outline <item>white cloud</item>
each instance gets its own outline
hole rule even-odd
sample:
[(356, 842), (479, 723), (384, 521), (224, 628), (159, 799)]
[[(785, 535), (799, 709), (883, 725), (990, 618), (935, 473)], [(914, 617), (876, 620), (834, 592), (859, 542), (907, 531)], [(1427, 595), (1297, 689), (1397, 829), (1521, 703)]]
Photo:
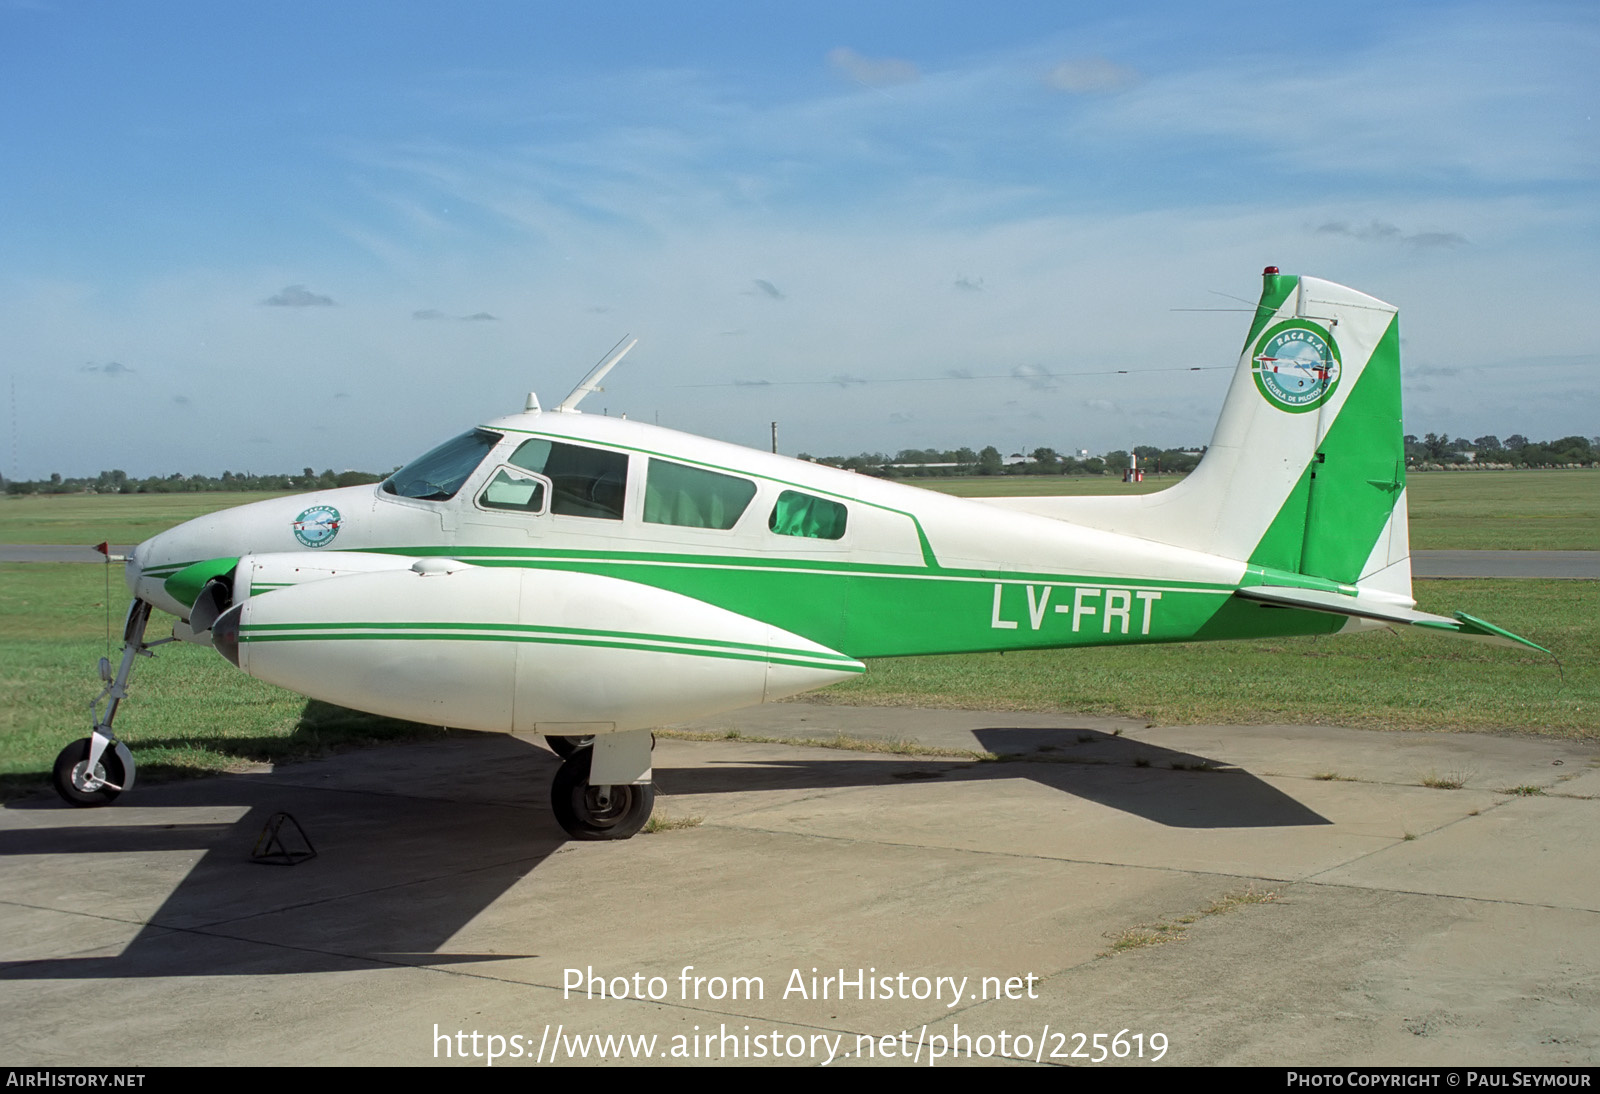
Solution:
[(331, 297), (311, 292), (304, 285), (297, 284), (287, 286), (276, 294), (262, 301), (263, 305), (284, 307), (335, 306), (335, 302)]
[(856, 82), (869, 87), (883, 87), (916, 82), (921, 76), (916, 64), (906, 60), (893, 58), (869, 58), (848, 47), (839, 47), (830, 51), (826, 57), (829, 65)]
[(1593, 20), (1538, 19), (1511, 8), (1465, 8), (1443, 18), (1419, 10), (1408, 23), (1343, 57), (1311, 57), (1289, 45), (1280, 54), (1166, 71), (1113, 100), (1084, 124), (1101, 135), (1207, 139), (1214, 155), (1229, 155), (1239, 147), (1265, 149), (1271, 169), (1328, 172), (1336, 176), (1371, 175), (1390, 180), (1477, 181), (1592, 181), (1600, 164), (1600, 147), (1586, 103), (1593, 100), (1596, 82), (1592, 58), (1600, 53), (1600, 24)]
[(1078, 94), (1102, 94), (1123, 91), (1140, 83), (1140, 73), (1134, 69), (1117, 64), (1104, 57), (1091, 56), (1064, 61), (1053, 67), (1045, 76), (1045, 84), (1058, 90)]
[(412, 319), (426, 321), (451, 320), (471, 322), (497, 321), (497, 317), (490, 313), (482, 311), (466, 315), (453, 316), (434, 308), (413, 310)]
[(1325, 221), (1314, 230), (1319, 234), (1344, 236), (1365, 241), (1395, 241), (1418, 249), (1439, 248), (1453, 248), (1467, 245), (1469, 241), (1461, 233), (1433, 230), (1408, 233), (1391, 223), (1374, 219), (1365, 224), (1354, 225), (1342, 220)]

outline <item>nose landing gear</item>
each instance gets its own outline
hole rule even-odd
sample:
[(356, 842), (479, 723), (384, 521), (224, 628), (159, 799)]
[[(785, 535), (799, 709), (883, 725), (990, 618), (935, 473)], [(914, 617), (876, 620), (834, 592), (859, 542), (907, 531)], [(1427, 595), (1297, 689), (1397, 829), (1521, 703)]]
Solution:
[[(125, 625), (121, 662), (114, 677), (107, 659), (100, 660), (100, 675), (106, 687), (89, 705), (96, 718), (92, 736), (72, 742), (59, 753), (53, 768), (53, 783), (59, 795), (72, 806), (86, 807), (106, 805), (134, 785), (135, 763), (128, 747), (114, 736), (113, 724), (120, 701), (126, 697), (127, 684), (136, 656), (154, 656), (149, 650), (172, 639), (147, 644), (143, 640), (151, 609), (149, 602), (136, 598), (131, 603)], [(99, 708), (102, 700), (106, 704), (103, 714)]]

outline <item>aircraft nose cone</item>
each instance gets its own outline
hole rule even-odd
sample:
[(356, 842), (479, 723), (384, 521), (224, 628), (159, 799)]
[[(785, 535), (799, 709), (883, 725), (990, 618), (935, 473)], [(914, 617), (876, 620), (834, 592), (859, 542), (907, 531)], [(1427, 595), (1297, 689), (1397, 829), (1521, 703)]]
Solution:
[(164, 580), (169, 576), (175, 562), (170, 549), (165, 549), (163, 541), (170, 533), (162, 533), (144, 541), (127, 553), (125, 567), (125, 582), (132, 595), (155, 605), (165, 611), (172, 612), (175, 606), (166, 602), (171, 598), (164, 595)]
[(125, 582), (129, 590), (135, 595), (139, 595), (139, 586), (143, 573), (143, 559), (148, 541), (133, 548), (126, 556), (125, 565)]

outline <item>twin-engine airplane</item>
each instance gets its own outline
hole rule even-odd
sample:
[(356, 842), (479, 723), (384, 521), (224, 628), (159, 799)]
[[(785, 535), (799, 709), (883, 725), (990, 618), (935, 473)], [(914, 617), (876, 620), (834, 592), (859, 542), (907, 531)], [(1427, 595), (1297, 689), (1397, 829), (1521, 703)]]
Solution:
[(575, 406), (620, 355), (603, 362), (560, 406), (545, 412), (531, 395), (525, 412), (472, 429), (408, 463), (382, 483), (259, 502), (191, 521), (141, 543), (126, 561), (133, 595), (119, 671), (102, 662), (106, 704), (90, 737), (67, 746), (54, 767), (58, 792), (75, 805), (107, 803), (134, 782), (134, 760), (111, 726), (154, 606), (179, 618), (173, 637), (211, 646), (248, 674), (328, 703), (425, 723), (545, 737), (563, 760), (551, 792), (556, 819), (576, 839), (627, 839), (652, 811), (651, 727), (777, 700), (852, 677), (873, 657), (1319, 634), (1403, 623), (1509, 645), (1533, 643), (1460, 612), (1453, 619), (1417, 611), (1411, 595), (1396, 308), (1350, 289), (1271, 268), (1211, 445), (1197, 470), (1169, 490), (1142, 496), (965, 500), (616, 418), (581, 415)]

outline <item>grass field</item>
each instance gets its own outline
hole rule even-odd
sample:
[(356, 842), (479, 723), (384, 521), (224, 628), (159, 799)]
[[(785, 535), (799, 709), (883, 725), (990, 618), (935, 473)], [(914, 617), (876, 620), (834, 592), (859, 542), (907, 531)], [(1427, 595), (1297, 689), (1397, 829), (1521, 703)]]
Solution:
[[(130, 697), (118, 712), (117, 730), (137, 751), (141, 779), (228, 770), (244, 763), (308, 757), (369, 742), (440, 737), (443, 730), (364, 715), (315, 702), (249, 678), (208, 649), (174, 642), (156, 650), (157, 658), (139, 660), (130, 685)], [(0, 796), (10, 797), (46, 786), (55, 754), (69, 741), (86, 735), (93, 724), (88, 705), (101, 689), (94, 663), (103, 655), (115, 661), (128, 595), (114, 566), (110, 591), (112, 640), (107, 643), (105, 567), (89, 564), (0, 564)], [(156, 612), (148, 634), (152, 639), (171, 629), (172, 618)]]
[[(1570, 738), (1600, 738), (1600, 582), (1457, 581), (1418, 583), (1418, 597), (1429, 610), (1463, 608), (1503, 624), (1559, 652), (1562, 668), (1549, 658), (1432, 635), (1379, 633), (1346, 637), (881, 660), (871, 663), (865, 677), (812, 696), (833, 703), (1050, 710), (1129, 715), (1160, 723), (1329, 723), (1380, 728), (1487, 729)], [(137, 752), (142, 780), (226, 770), (251, 762), (300, 759), (376, 741), (438, 738), (445, 730), (359, 714), (300, 697), (247, 677), (209, 650), (174, 642), (139, 664), (116, 726)], [(0, 564), (0, 797), (44, 789), (55, 754), (90, 728), (89, 702), (100, 689), (93, 665), (99, 656), (114, 656), (127, 594), (114, 573), (110, 591), (112, 641), (107, 641), (105, 567), (79, 564)], [(150, 634), (160, 634), (171, 620), (157, 613)]]
[[(1408, 485), (1412, 549), (1600, 549), (1600, 470), (1439, 472), (1412, 475)], [(0, 544), (43, 544), (136, 543), (185, 520), (220, 509), (283, 495), (262, 493), (166, 495), (74, 495), (0, 498)], [(1168, 475), (1130, 486), (1110, 475), (1078, 477), (1030, 476), (908, 480), (912, 484), (959, 496), (1108, 495), (1151, 492), (1172, 485), (1177, 479)]]
[(286, 495), (268, 492), (220, 492), (187, 494), (14, 496), (0, 499), (0, 543), (90, 545), (102, 542), (132, 545), (183, 522), (219, 510)]
[[(1410, 475), (1407, 485), (1411, 547), (1415, 550), (1469, 549), (1600, 550), (1600, 469), (1472, 472), (1430, 472)], [(1017, 477), (908, 480), (929, 489), (964, 497), (1139, 494), (1164, 489), (1177, 481), (1172, 477), (1147, 479), (1144, 483), (1126, 485), (1113, 477)]]
[(1435, 472), (1410, 476), (1407, 487), (1413, 549), (1479, 549), (1600, 550), (1600, 470), (1575, 470), (1468, 472)]

